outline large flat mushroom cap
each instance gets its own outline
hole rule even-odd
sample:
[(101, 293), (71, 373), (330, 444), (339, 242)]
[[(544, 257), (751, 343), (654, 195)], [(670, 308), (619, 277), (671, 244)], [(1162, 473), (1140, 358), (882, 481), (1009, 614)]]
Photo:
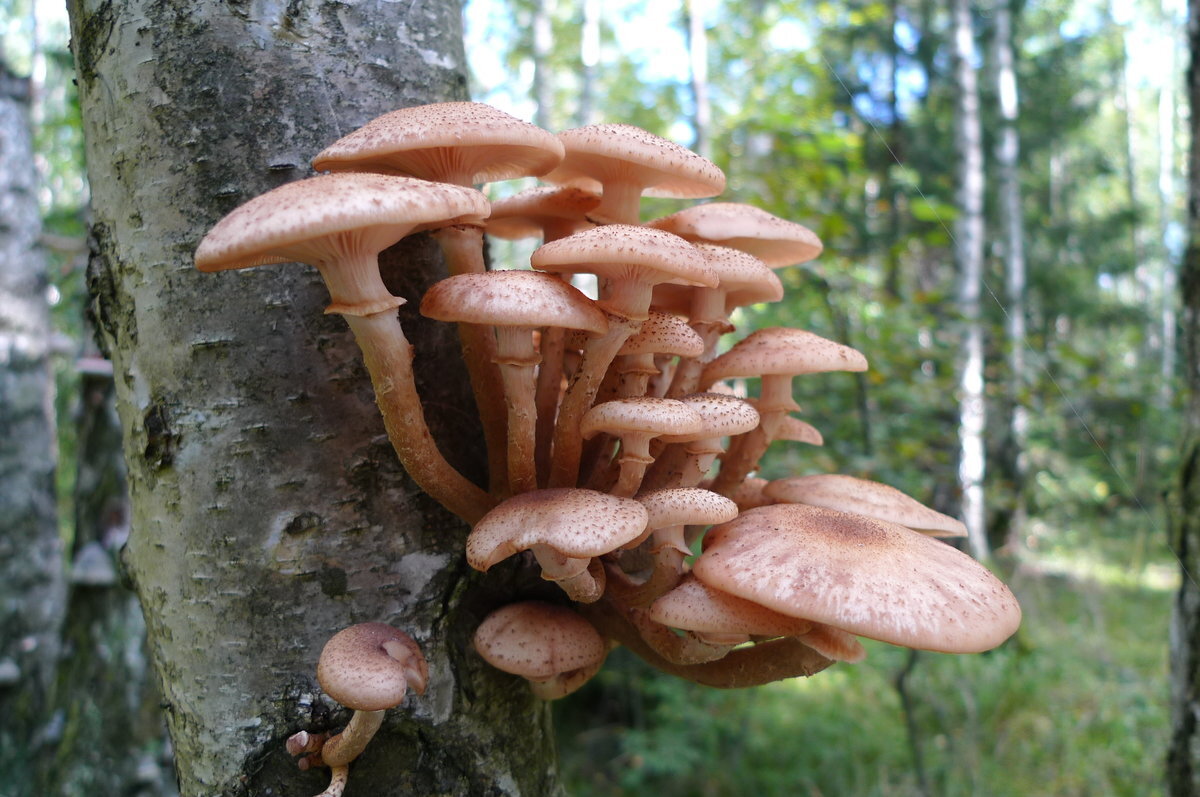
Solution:
[(499, 270), (455, 275), (444, 279), (431, 286), (422, 299), (420, 311), (424, 315), (438, 320), (533, 328), (553, 326), (599, 333), (606, 331), (608, 324), (605, 314), (584, 294), (574, 287), (548, 274), (523, 270)]
[(472, 102), (446, 102), (402, 108), (380, 116), (328, 146), (312, 160), (314, 169), (337, 171), (369, 171), (410, 176), (430, 180), (448, 180), (465, 184), (541, 175), (553, 168), (562, 158), (562, 145), (554, 134), (485, 104)]
[(881, 483), (840, 474), (819, 474), (779, 479), (772, 482), (763, 490), (765, 495), (779, 502), (799, 503), (865, 515), (898, 524), (930, 536), (957, 537), (966, 536), (966, 527), (961, 521), (927, 507), (894, 487)]
[(649, 226), (669, 231), (694, 242), (706, 242), (735, 248), (756, 256), (771, 268), (779, 268), (808, 261), (817, 257), (824, 247), (817, 235), (803, 225), (785, 220), (756, 207), (740, 203), (713, 202), (694, 206), (649, 222)]
[(864, 371), (867, 367), (866, 358), (857, 350), (807, 331), (793, 328), (774, 327), (757, 330), (708, 364), (702, 374), (701, 383), (707, 385), (726, 378), (774, 375), (793, 375), (830, 371)]
[(323, 175), (287, 183), (249, 200), (222, 218), (205, 236), (195, 252), (196, 268), (208, 272), (299, 260), (317, 265), (304, 257), (329, 258), (339, 246), (344, 248), (349, 242), (334, 245), (328, 253), (314, 241), (349, 234), (365, 239), (379, 238), (377, 251), (425, 225), (471, 220), (478, 223), (489, 214), (490, 206), (485, 196), (474, 189), (402, 177), (371, 174), (346, 173)]
[(526, 492), (508, 499), (490, 511), (475, 525), (466, 542), (466, 559), (473, 568), (485, 571), (498, 562), (517, 552), (540, 544), (550, 546), (566, 557), (577, 558), (595, 557), (613, 551), (637, 537), (644, 531), (647, 519), (646, 509), (636, 501), (581, 488), (557, 488)]
[(716, 589), (750, 600), (785, 614), (808, 619), (863, 636), (898, 645), (944, 652), (980, 652), (997, 646), (1017, 630), (1022, 610), (1008, 588), (978, 562), (948, 545), (890, 522), (799, 504), (777, 504), (744, 512), (734, 521), (712, 528), (705, 537), (703, 552), (692, 568), (697, 578)]
[(725, 189), (725, 175), (715, 164), (690, 150), (635, 126), (624, 124), (595, 124), (560, 132), (559, 137), (565, 148), (564, 160), (544, 178), (548, 182), (578, 186), (593, 191), (601, 191), (604, 183), (613, 178), (641, 185), (643, 195), (654, 197), (699, 198), (715, 196)]

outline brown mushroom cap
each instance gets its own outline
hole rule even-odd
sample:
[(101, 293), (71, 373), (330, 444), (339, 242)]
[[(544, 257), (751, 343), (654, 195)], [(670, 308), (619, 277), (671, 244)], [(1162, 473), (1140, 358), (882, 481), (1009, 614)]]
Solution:
[(643, 435), (648, 438), (663, 435), (692, 434), (699, 430), (703, 419), (696, 412), (681, 401), (654, 397), (638, 397), (608, 401), (596, 405), (584, 414), (580, 426), (580, 433), (585, 440), (601, 432), (623, 437)]
[(627, 180), (639, 184), (642, 195), (656, 197), (699, 198), (715, 196), (725, 189), (725, 176), (715, 164), (675, 143), (628, 124), (595, 124), (560, 132), (559, 137), (566, 151), (562, 162), (543, 178), (548, 182), (578, 186), (600, 192), (610, 180)]
[(501, 670), (535, 682), (546, 681), (566, 673), (596, 667), (603, 661), (607, 653), (607, 646), (603, 638), (588, 621), (569, 608), (537, 601), (525, 601), (505, 606), (490, 613), (477, 629), (473, 639), (474, 648), (489, 664)]
[(864, 515), (898, 524), (931, 536), (966, 537), (966, 526), (956, 519), (927, 507), (899, 490), (886, 484), (839, 474), (821, 474), (780, 479), (771, 482), (764, 490), (764, 494), (779, 502), (800, 503)]
[(802, 225), (782, 219), (756, 207), (739, 203), (712, 202), (694, 206), (649, 222), (648, 226), (669, 231), (694, 242), (706, 242), (739, 249), (755, 256), (772, 268), (778, 268), (811, 260), (821, 253), (823, 246), (818, 237), (810, 230)]
[(706, 489), (690, 487), (677, 487), (649, 491), (635, 498), (646, 507), (648, 514), (647, 530), (654, 533), (654, 550), (668, 545), (686, 556), (692, 553), (684, 539), (684, 525), (706, 526), (731, 521), (738, 513), (738, 507), (732, 500)]
[(627, 339), (617, 353), (621, 356), (662, 354), (695, 357), (703, 353), (704, 344), (700, 336), (682, 319), (677, 316), (651, 310), (646, 320), (642, 322), (639, 331)]
[(542, 187), (530, 188), (510, 197), (492, 201), (492, 212), (485, 225), (487, 234), (506, 239), (539, 238), (556, 239), (593, 226), (586, 216), (600, 204), (600, 195), (575, 187)]
[(586, 489), (556, 488), (523, 493), (501, 503), (476, 524), (466, 542), (467, 561), (473, 568), (485, 571), (508, 556), (539, 544), (550, 546), (564, 556), (572, 558), (591, 558), (613, 551), (641, 534), (645, 527), (647, 516), (645, 508), (636, 501)]
[(446, 102), (403, 108), (378, 117), (327, 147), (313, 159), (313, 167), (319, 171), (372, 171), (464, 185), (527, 176), (538, 176), (552, 169), (563, 156), (562, 145), (553, 134), (485, 104), (472, 102)]
[(701, 415), (703, 426), (698, 432), (688, 435), (669, 435), (662, 438), (663, 442), (673, 443), (723, 437), (745, 433), (756, 427), (761, 417), (752, 403), (735, 396), (721, 393), (707, 392), (690, 394), (679, 399)]
[(947, 652), (979, 652), (997, 646), (1015, 632), (1021, 617), (1020, 607), (1009, 589), (979, 563), (948, 545), (893, 523), (801, 504), (777, 504), (744, 512), (734, 521), (712, 528), (705, 537), (704, 551), (692, 567), (696, 577), (713, 587), (786, 614), (813, 620), (859, 635), (909, 647)]
[(324, 175), (288, 183), (249, 200), (219, 221), (202, 240), (195, 253), (196, 268), (208, 272), (295, 261), (317, 266), (327, 282), (335, 308), (345, 306), (366, 315), (402, 304), (383, 287), (375, 258), (379, 252), (412, 232), (467, 220), (479, 222), (490, 212), (487, 198), (473, 189), (393, 176), (348, 173)]
[(811, 630), (814, 623), (808, 620), (780, 613), (748, 600), (724, 593), (701, 582), (694, 575), (688, 574), (674, 588), (656, 600), (650, 607), (649, 616), (655, 621), (673, 628), (710, 634), (738, 634), (762, 636), (798, 636)]
[(867, 369), (867, 359), (857, 350), (807, 331), (793, 328), (773, 327), (755, 331), (705, 367), (701, 381), (707, 385), (726, 378), (772, 375), (793, 375), (829, 371), (862, 371)]
[(399, 705), (409, 689), (420, 694), (424, 692), (428, 678), (428, 666), (418, 646), (407, 634), (383, 623), (365, 623), (348, 627), (334, 635), (325, 645), (318, 661), (317, 678), (322, 689), (340, 704), (358, 711), (379, 711)]

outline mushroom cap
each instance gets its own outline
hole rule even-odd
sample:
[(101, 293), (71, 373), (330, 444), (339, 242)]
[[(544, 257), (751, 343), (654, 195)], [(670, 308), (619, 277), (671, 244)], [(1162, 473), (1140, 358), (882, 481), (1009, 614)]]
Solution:
[(694, 357), (700, 356), (704, 350), (704, 341), (696, 331), (682, 319), (674, 315), (650, 310), (647, 320), (643, 321), (638, 332), (628, 338), (617, 353), (621, 355), (660, 354)]
[(704, 539), (704, 550), (692, 567), (696, 577), (710, 586), (792, 616), (801, 617), (873, 639), (914, 648), (946, 652), (978, 652), (995, 647), (1014, 633), (1022, 617), (1019, 605), (1007, 587), (975, 560), (946, 544), (886, 521), (799, 504), (777, 504), (743, 512), (736, 520), (712, 528)]
[(739, 203), (712, 202), (693, 206), (667, 216), (648, 222), (648, 226), (669, 231), (694, 242), (706, 242), (739, 249), (755, 256), (772, 268), (779, 268), (804, 262), (816, 258), (824, 247), (816, 234), (802, 225), (782, 219), (768, 212), (750, 205)]
[[(759, 259), (747, 253), (727, 247), (703, 243), (693, 244), (719, 278), (715, 290), (722, 294), (715, 299), (716, 312), (727, 315), (734, 308), (758, 303), (779, 301), (783, 296), (783, 288), (779, 277)], [(655, 306), (685, 315), (691, 315), (693, 310), (693, 288), (676, 285), (665, 284), (655, 287), (653, 302)], [(710, 321), (714, 319), (691, 318), (695, 321)]]
[(466, 220), (480, 221), (488, 215), (490, 205), (484, 195), (473, 189), (402, 177), (371, 174), (348, 173), (321, 175), (284, 184), (252, 199), (227, 214), (204, 236), (195, 253), (196, 268), (208, 272), (295, 261), (318, 265), (334, 259), (352, 244), (361, 242), (364, 253), (375, 254), (414, 231)]
[(708, 525), (727, 522), (735, 518), (738, 512), (737, 506), (732, 500), (711, 491), (700, 488), (668, 488), (644, 493), (635, 498), (647, 508), (648, 516), (647, 529), (657, 529), (679, 525)]
[(546, 681), (560, 674), (598, 665), (607, 655), (607, 646), (603, 638), (588, 621), (569, 608), (538, 601), (526, 601), (507, 605), (490, 613), (476, 630), (473, 640), (474, 647), (482, 658), (497, 669), (534, 681)]
[(639, 434), (651, 436), (693, 434), (701, 428), (702, 420), (698, 413), (679, 400), (653, 397), (636, 397), (608, 401), (595, 405), (584, 414), (580, 423), (580, 433), (585, 440), (599, 433), (607, 433), (617, 436)]
[(725, 175), (714, 163), (673, 142), (628, 124), (593, 124), (561, 132), (558, 136), (566, 152), (561, 163), (544, 177), (547, 182), (577, 186), (594, 191), (602, 191), (605, 183), (611, 180), (628, 181), (642, 186), (642, 195), (654, 197), (696, 198), (716, 196), (725, 189)]
[(795, 636), (809, 632), (814, 625), (811, 621), (775, 611), (752, 601), (724, 593), (701, 582), (692, 574), (688, 574), (673, 588), (657, 599), (649, 608), (649, 617), (658, 623), (683, 630), (717, 634), (743, 634), (759, 636)]
[(539, 238), (543, 236), (547, 227), (575, 223), (580, 230), (593, 226), (586, 216), (600, 204), (600, 195), (574, 186), (542, 186), (525, 190), (512, 196), (493, 201), (490, 215), (485, 225), (487, 234), (506, 239)]
[(585, 230), (541, 246), (531, 255), (530, 264), (534, 269), (563, 273), (591, 273), (611, 279), (627, 277), (651, 284), (667, 282), (715, 287), (718, 281), (717, 276), (691, 244), (672, 234), (635, 225), (613, 224)]
[(591, 299), (574, 287), (548, 274), (524, 270), (499, 270), (480, 273), (459, 274), (440, 280), (428, 289), (422, 300), (420, 310), (423, 315), (437, 320), (532, 328), (551, 326), (601, 333), (608, 329), (607, 318)]
[(804, 421), (789, 415), (781, 420), (775, 434), (775, 439), (806, 443), (815, 446), (823, 446), (823, 436), (817, 428)]
[(764, 489), (764, 494), (779, 502), (807, 504), (866, 516), (895, 523), (931, 536), (959, 537), (966, 536), (966, 526), (958, 520), (928, 507), (897, 489), (882, 483), (839, 474), (821, 474), (786, 478), (773, 481)]
[(857, 350), (807, 331), (791, 328), (774, 327), (757, 330), (705, 366), (700, 383), (707, 385), (726, 378), (774, 375), (793, 375), (829, 371), (864, 371), (867, 367), (866, 358)]
[(410, 688), (419, 694), (424, 692), (428, 678), (428, 666), (418, 646), (407, 634), (384, 623), (371, 622), (351, 626), (336, 633), (325, 645), (318, 660), (317, 679), (322, 689), (342, 706), (361, 711), (379, 711), (399, 705)]
[(760, 419), (759, 413), (751, 403), (738, 397), (722, 393), (707, 392), (690, 394), (679, 400), (699, 413), (703, 420), (703, 428), (696, 433), (689, 435), (669, 435), (662, 438), (663, 442), (673, 443), (684, 442), (700, 439), (724, 437), (748, 432), (758, 426)]
[(566, 557), (575, 558), (595, 557), (613, 551), (644, 532), (647, 516), (645, 508), (636, 501), (582, 488), (552, 488), (522, 493), (506, 500), (487, 513), (474, 527), (466, 542), (466, 560), (475, 569), (485, 571), (508, 556), (539, 544), (551, 547)]
[(553, 168), (562, 158), (563, 146), (553, 134), (488, 105), (474, 102), (445, 102), (402, 108), (378, 117), (327, 147), (313, 159), (313, 168), (319, 171), (368, 171), (409, 176), (462, 185), (543, 174)]

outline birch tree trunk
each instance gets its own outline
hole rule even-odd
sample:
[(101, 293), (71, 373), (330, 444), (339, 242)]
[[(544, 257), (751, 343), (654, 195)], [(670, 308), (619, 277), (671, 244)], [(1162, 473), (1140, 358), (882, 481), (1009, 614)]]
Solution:
[(1184, 435), (1177, 479), (1169, 501), (1171, 543), (1181, 565), (1181, 583), (1175, 604), (1170, 637), (1171, 736), (1167, 765), (1168, 793), (1173, 797), (1192, 797), (1200, 793), (1200, 407), (1200, 0), (1189, 0), (1188, 33), (1191, 61), (1187, 72), (1188, 98), (1191, 109), (1191, 143), (1188, 184), (1188, 245), (1180, 271), (1184, 384), (1186, 392)]
[(33, 794), (31, 761), (50, 740), (48, 698), (59, 651), (58, 634), (65, 603), (65, 580), (55, 498), (55, 439), (46, 266), (37, 242), (41, 229), (29, 118), (29, 81), (11, 74), (0, 52), (0, 354), (0, 635), (0, 768), (8, 794)]
[(688, 52), (689, 75), (693, 106), (692, 121), (694, 136), (691, 149), (706, 158), (712, 159), (712, 110), (709, 94), (708, 63), (708, 44), (702, 4), (697, 0), (684, 0), (684, 14)]
[(968, 530), (968, 544), (972, 555), (980, 560), (988, 558), (990, 551), (987, 539), (983, 481), (985, 469), (984, 431), (986, 418), (984, 390), (984, 347), (981, 311), (984, 246), (984, 173), (982, 132), (978, 83), (975, 64), (977, 59), (970, 3), (966, 0), (952, 0), (953, 30), (957, 94), (955, 129), (958, 163), (958, 215), (954, 225), (955, 258), (959, 273), (957, 300), (962, 319), (962, 330), (959, 357), (959, 433), (960, 441), (959, 480), (962, 497), (962, 516)]
[[(309, 174), (308, 160), (322, 147), (380, 113), (405, 105), (465, 97), (459, 4), (449, 0), (371, 3), (295, 0), (286, 4), (71, 0), (72, 31), (94, 206), (94, 312), (112, 355), (132, 501), (131, 535), (123, 557), (145, 613), (152, 655), (165, 699), (182, 795), (313, 794), (325, 787), (328, 771), (299, 772), (282, 745), (293, 731), (335, 729), (349, 718), (318, 691), (313, 674), (322, 643), (337, 630), (356, 621), (383, 621), (404, 629), (421, 644), (432, 668), (428, 691), (387, 714), (384, 727), (351, 768), (348, 794), (553, 794), (558, 791), (546, 711), (522, 686), (488, 668), (469, 651), (469, 635), (491, 604), (460, 554), (467, 529), (417, 490), (399, 467), (383, 431), (357, 350), (341, 317), (321, 314), (329, 299), (315, 269), (293, 264), (213, 275), (195, 271), (191, 256), (202, 234), (224, 213), (268, 188)], [(386, 252), (382, 268), (392, 291), (411, 300), (400, 312), (417, 354), (418, 387), (431, 410), (430, 427), (450, 460), (479, 480), (481, 446), (453, 332), (419, 318), (415, 300), (440, 269), (435, 246), (420, 236)]]

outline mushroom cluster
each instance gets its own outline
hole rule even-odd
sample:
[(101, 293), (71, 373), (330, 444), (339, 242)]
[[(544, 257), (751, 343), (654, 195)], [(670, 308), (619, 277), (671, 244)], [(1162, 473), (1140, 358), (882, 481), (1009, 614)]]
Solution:
[[(860, 636), (912, 648), (974, 653), (998, 645), (1016, 630), (1021, 612), (1011, 592), (985, 568), (936, 537), (963, 535), (963, 525), (884, 485), (834, 474), (768, 482), (754, 476), (764, 453), (775, 440), (822, 445), (819, 430), (794, 416), (793, 380), (820, 372), (866, 370), (866, 357), (849, 347), (797, 328), (760, 329), (725, 347), (736, 308), (783, 298), (776, 270), (815, 259), (823, 246), (812, 230), (748, 205), (709, 201), (642, 224), (639, 197), (712, 198), (724, 191), (724, 176), (715, 163), (629, 124), (590, 125), (555, 135), (485, 105), (461, 101), (396, 110), (331, 144), (312, 161), (324, 174), (282, 186), (237, 208), (210, 230), (196, 251), (196, 266), (205, 272), (300, 260), (319, 269), (331, 293), (329, 312), (344, 315), (360, 347), (390, 439), (403, 466), (421, 488), (472, 527), (464, 551), (469, 565), (483, 572), (509, 559), (556, 585), (557, 601), (534, 589), (482, 621), (474, 642), (480, 657), (523, 678), (546, 700), (569, 694), (597, 671), (610, 648), (622, 644), (664, 672), (716, 687), (743, 687), (816, 672), (836, 662), (862, 660)], [(395, 310), (407, 298), (392, 296), (379, 277), (377, 253), (409, 234), (428, 232), (440, 243), (450, 275), (419, 298), (422, 315), (457, 326), (487, 448), (488, 485), (476, 485), (448, 464), (429, 431), (412, 373), (412, 352)], [(542, 240), (528, 263), (492, 268), (483, 255), (484, 235)], [(548, 183), (491, 204), (474, 184), (533, 176)], [(571, 283), (580, 274), (594, 275), (599, 291), (591, 297)], [(734, 388), (758, 380), (757, 397), (740, 397)]]

